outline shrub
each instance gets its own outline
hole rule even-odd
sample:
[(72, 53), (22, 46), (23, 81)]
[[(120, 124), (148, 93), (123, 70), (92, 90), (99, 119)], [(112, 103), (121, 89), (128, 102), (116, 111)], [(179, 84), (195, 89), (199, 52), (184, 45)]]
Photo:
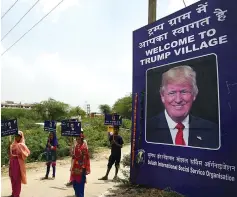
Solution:
[(15, 118), (22, 120), (24, 119), (28, 120), (41, 121), (41, 117), (33, 110), (25, 109), (21, 109), (15, 108), (17, 109), (6, 108), (2, 108), (1, 111), (1, 119), (4, 120)]
[[(33, 110), (19, 109), (2, 109), (2, 119), (7, 119), (18, 118), (18, 128), (23, 131), (26, 139), (26, 143), (32, 154), (28, 157), (27, 162), (31, 162), (36, 161), (45, 160), (45, 154), (44, 154), (48, 137), (48, 133), (44, 131), (42, 126), (34, 124), (37, 122), (43, 122), (37, 115)], [(93, 154), (98, 147), (107, 147), (108, 143), (107, 132), (107, 126), (104, 125), (104, 117), (97, 117), (95, 118), (87, 118), (83, 119), (82, 124), (83, 130), (87, 140), (90, 154), (91, 157), (93, 157)], [(69, 156), (71, 142), (71, 138), (67, 137), (61, 136), (61, 127), (57, 125), (57, 135), (59, 146), (57, 153), (58, 158)], [(1, 161), (2, 165), (8, 164), (9, 157), (8, 156), (9, 138), (4, 136), (1, 140)], [(127, 143), (130, 141), (130, 132), (125, 130), (121, 130), (121, 134), (124, 138), (124, 142)]]
[(127, 119), (123, 119), (122, 122), (122, 126), (121, 124), (122, 128), (129, 129), (130, 130), (132, 125), (131, 122), (131, 120)]

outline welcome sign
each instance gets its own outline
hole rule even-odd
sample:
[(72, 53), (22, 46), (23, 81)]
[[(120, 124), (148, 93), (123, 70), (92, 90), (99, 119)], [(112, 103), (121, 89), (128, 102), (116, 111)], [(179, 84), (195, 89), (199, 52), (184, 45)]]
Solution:
[(137, 30), (133, 32), (133, 108), (131, 170), (131, 181), (136, 184), (140, 184), (163, 189), (168, 187), (187, 196), (196, 197), (213, 196), (217, 197), (230, 196), (237, 196), (237, 168), (237, 145), (236, 141), (237, 137), (236, 123), (237, 119), (237, 57), (236, 53), (237, 41), (236, 37), (237, 33), (237, 1), (209, 0), (211, 1), (200, 1), (175, 13)]

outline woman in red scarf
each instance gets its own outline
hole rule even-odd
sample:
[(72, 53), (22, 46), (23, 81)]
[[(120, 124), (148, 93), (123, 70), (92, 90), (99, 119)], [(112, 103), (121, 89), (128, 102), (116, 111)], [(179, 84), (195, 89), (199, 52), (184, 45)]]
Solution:
[(10, 156), (9, 175), (11, 180), (12, 188), (12, 193), (11, 197), (18, 197), (20, 196), (21, 188), (21, 183), (26, 184), (27, 184), (26, 176), (25, 159), (30, 155), (30, 151), (26, 145), (25, 144), (25, 140), (24, 135), (22, 131), (19, 131), (15, 138), (14, 142), (11, 144), (10, 149), (9, 158)]
[(90, 174), (90, 161), (89, 156), (88, 149), (85, 143), (84, 142), (84, 135), (82, 134), (80, 134), (80, 136), (76, 138), (77, 142), (77, 143), (74, 149), (73, 158), (73, 163), (71, 171), (71, 178), (76, 197), (84, 197), (84, 191), (86, 180), (86, 175)]

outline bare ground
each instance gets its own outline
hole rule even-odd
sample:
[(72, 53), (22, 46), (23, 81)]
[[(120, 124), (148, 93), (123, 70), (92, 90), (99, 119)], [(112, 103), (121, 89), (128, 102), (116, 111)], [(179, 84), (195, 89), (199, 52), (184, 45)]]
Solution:
[[(45, 174), (45, 163), (43, 162), (27, 163), (27, 175), (28, 185), (22, 185), (21, 197), (41, 197), (50, 195), (56, 197), (74, 197), (74, 191), (70, 186), (69, 188), (64, 185), (69, 181), (70, 170), (70, 159), (69, 157), (62, 160), (57, 160), (56, 179), (54, 180), (40, 180)], [(98, 178), (102, 177), (105, 173), (107, 166), (107, 162), (110, 151), (109, 149), (103, 149), (96, 152), (95, 157), (91, 160), (91, 173), (88, 177), (85, 192), (85, 197), (97, 197), (103, 194), (109, 189), (113, 188), (117, 184), (110, 179), (114, 176), (114, 169), (111, 170), (110, 176), (108, 181), (98, 181)], [(4, 167), (1, 169), (2, 173), (1, 184), (2, 187), (1, 196), (4, 197), (11, 195), (11, 185), (10, 180), (8, 176), (8, 167)], [(124, 146), (123, 153), (127, 154), (130, 150), (130, 146)], [(122, 177), (121, 172), (118, 176)]]

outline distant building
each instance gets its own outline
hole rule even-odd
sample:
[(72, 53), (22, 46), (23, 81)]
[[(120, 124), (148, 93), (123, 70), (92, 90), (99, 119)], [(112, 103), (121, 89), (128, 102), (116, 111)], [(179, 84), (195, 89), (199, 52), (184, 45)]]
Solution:
[(96, 112), (92, 112), (91, 114), (90, 112), (90, 117), (92, 118), (97, 117), (104, 116), (104, 114)]
[(14, 101), (7, 101), (4, 103), (9, 104), (14, 104)]
[(16, 108), (31, 109), (33, 105), (34, 104), (26, 104), (28, 103), (23, 104), (19, 103), (15, 103), (12, 101), (5, 101), (7, 102), (2, 102), (1, 104), (1, 108)]

